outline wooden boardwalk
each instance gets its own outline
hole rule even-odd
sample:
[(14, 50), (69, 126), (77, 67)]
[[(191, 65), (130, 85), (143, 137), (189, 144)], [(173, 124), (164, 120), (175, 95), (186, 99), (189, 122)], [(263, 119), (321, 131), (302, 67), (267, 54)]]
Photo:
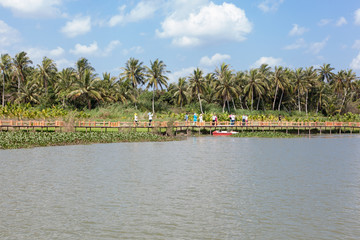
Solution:
[(172, 129), (175, 134), (182, 132), (188, 133), (191, 132), (200, 132), (204, 130), (210, 132), (217, 130), (251, 131), (285, 131), (286, 133), (297, 131), (298, 134), (306, 132), (317, 131), (321, 134), (322, 132), (337, 133), (348, 132), (352, 133), (355, 132), (360, 133), (360, 122), (299, 122), (275, 121), (271, 122), (265, 121), (250, 121), (245, 123), (237, 121), (232, 124), (228, 121), (215, 123), (209, 122), (197, 122), (197, 123), (177, 121), (173, 122), (161, 121), (154, 121), (150, 124), (149, 122), (140, 122), (136, 123), (132, 122), (90, 121), (78, 121), (70, 125), (62, 121), (38, 121), (0, 120), (0, 131), (22, 130), (33, 131), (39, 130), (44, 131), (54, 130), (55, 131), (62, 131), (70, 129), (74, 131), (91, 131), (95, 129), (106, 132), (110, 129), (120, 131), (124, 129), (128, 129), (131, 131), (137, 131), (137, 129), (146, 129), (149, 131), (152, 129), (159, 129), (159, 131)]

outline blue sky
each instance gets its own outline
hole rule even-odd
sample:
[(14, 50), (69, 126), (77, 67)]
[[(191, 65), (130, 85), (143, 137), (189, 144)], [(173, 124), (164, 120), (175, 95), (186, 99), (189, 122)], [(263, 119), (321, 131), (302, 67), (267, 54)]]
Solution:
[(12, 56), (21, 51), (26, 51), (36, 66), (46, 56), (56, 61), (59, 70), (65, 67), (74, 67), (75, 62), (81, 57), (86, 57), (100, 76), (104, 72), (109, 72), (116, 76), (120, 73), (120, 69), (130, 57), (136, 58), (149, 66), (151, 61), (158, 59), (163, 60), (167, 67), (171, 81), (176, 81), (178, 77), (188, 76), (197, 67), (201, 68), (205, 73), (213, 71), (223, 62), (229, 63), (234, 70), (247, 70), (266, 63), (271, 66), (280, 65), (292, 68), (313, 66), (317, 67), (325, 63), (330, 63), (336, 70), (352, 68), (360, 76), (360, 1), (356, 0), (249, 0), (245, 1), (171, 0), (108, 0), (104, 1), (86, 0), (0, 0), (0, 53), (8, 53)]

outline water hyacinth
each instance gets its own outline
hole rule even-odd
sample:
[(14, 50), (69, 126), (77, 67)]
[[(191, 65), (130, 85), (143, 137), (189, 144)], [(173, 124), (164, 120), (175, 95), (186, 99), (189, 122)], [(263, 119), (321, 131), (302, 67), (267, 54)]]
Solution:
[(25, 148), (41, 146), (69, 145), (80, 144), (103, 143), (126, 142), (158, 141), (167, 141), (172, 139), (165, 136), (161, 136), (156, 134), (144, 132), (111, 132), (107, 133), (93, 132), (86, 133), (80, 132), (33, 132), (14, 131), (10, 132), (0, 132), (0, 149), (6, 149)]
[(246, 131), (242, 132), (237, 133), (239, 134), (234, 134), (230, 136), (233, 137), (252, 137), (269, 138), (291, 138), (300, 137), (299, 135), (287, 133), (282, 132), (264, 131), (257, 131), (255, 132)]

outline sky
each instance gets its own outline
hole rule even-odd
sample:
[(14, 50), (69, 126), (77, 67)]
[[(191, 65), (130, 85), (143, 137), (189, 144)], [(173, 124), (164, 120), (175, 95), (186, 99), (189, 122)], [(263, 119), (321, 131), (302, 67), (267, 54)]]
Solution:
[(147, 66), (157, 59), (162, 60), (166, 65), (170, 82), (176, 82), (178, 78), (189, 76), (197, 66), (205, 73), (212, 72), (224, 62), (236, 71), (243, 71), (258, 67), (265, 62), (272, 67), (279, 65), (292, 68), (313, 66), (317, 68), (325, 63), (329, 63), (336, 71), (352, 69), (360, 76), (360, 0), (239, 0), (235, 1), (181, 0), (108, 0), (104, 1), (92, 0), (0, 0), (0, 54), (8, 53), (13, 57), (21, 51), (27, 52), (34, 65), (40, 64), (44, 56), (54, 60), (59, 70), (68, 67), (75, 67), (76, 61), (82, 57), (87, 58), (100, 77), (104, 71), (118, 77), (128, 58), (137, 58)]

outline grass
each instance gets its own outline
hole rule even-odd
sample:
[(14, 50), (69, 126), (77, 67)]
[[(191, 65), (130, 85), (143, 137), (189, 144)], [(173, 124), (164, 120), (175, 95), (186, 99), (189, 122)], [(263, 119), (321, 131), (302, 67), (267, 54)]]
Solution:
[(106, 133), (96, 132), (90, 132), (86, 133), (82, 132), (35, 132), (13, 131), (7, 132), (0, 132), (0, 149), (10, 149), (27, 148), (43, 146), (73, 145), (82, 144), (103, 143), (126, 142), (144, 142), (148, 141), (157, 142), (175, 140), (172, 138), (151, 133), (143, 132), (110, 132)]

